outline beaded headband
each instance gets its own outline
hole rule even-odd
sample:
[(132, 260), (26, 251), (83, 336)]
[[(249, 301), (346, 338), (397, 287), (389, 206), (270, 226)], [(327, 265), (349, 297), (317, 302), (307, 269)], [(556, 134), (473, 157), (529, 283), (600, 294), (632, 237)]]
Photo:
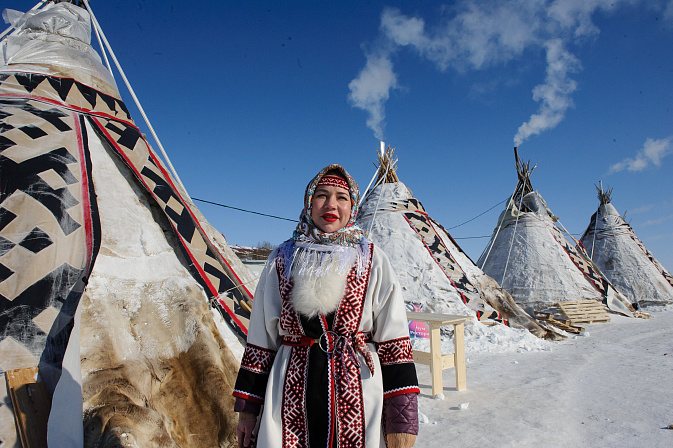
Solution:
[(316, 188), (319, 186), (333, 186), (342, 188), (350, 192), (350, 188), (346, 180), (337, 176), (325, 175), (320, 180), (316, 186)]

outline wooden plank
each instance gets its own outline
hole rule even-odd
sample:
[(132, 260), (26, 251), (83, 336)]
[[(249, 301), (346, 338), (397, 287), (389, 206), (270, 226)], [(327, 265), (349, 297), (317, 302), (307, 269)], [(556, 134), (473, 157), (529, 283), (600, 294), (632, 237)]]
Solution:
[(47, 448), (47, 425), (50, 409), (50, 402), (43, 383), (34, 381), (37, 374), (37, 367), (6, 371), (6, 376), (8, 389), (11, 399), (20, 440), (23, 448)]
[[(413, 353), (414, 362), (416, 363), (430, 366), (431, 360), (431, 354), (428, 352), (414, 350)], [(442, 370), (444, 370), (455, 367), (454, 356), (453, 354), (443, 354), (441, 358), (441, 362)]]
[(564, 306), (560, 305), (561, 308), (569, 312), (604, 312), (603, 308), (592, 306)]
[(430, 352), (431, 356), (430, 369), (431, 373), (432, 395), (435, 396), (443, 392), (442, 366), (441, 339), (440, 328), (430, 328)]
[(572, 325), (581, 324), (603, 323), (608, 323), (610, 322), (610, 318), (604, 319), (605, 318), (601, 318), (593, 319), (587, 318), (585, 319), (572, 319), (571, 322)]
[(250, 314), (252, 311), (251, 305), (249, 304), (247, 300), (241, 300), (240, 302), (239, 300), (239, 305)]
[(560, 302), (556, 304), (567, 317), (571, 325), (583, 323), (585, 324), (610, 322), (610, 318), (600, 302), (590, 300), (585, 301), (569, 302)]
[(552, 312), (543, 311), (535, 312), (535, 316), (539, 321), (547, 323), (556, 327), (562, 330), (576, 334), (578, 334), (584, 331), (583, 327), (572, 325), (568, 321), (560, 320), (555, 318)]
[(455, 364), (456, 388), (459, 391), (466, 389), (466, 370), (465, 355), (464, 332), (464, 323), (454, 326), (454, 345), (455, 349), (454, 358)]
[(565, 322), (555, 319), (553, 317), (546, 320), (546, 321), (555, 326), (561, 329), (572, 333), (579, 334), (584, 331), (584, 328), (569, 324)]
[(473, 318), (475, 316), (455, 315), (450, 315), (446, 314), (434, 313), (414, 312), (408, 311), (407, 316), (408, 320), (414, 321), (418, 321), (430, 323), (439, 323), (440, 326), (452, 324), (459, 324)]
[(585, 301), (565, 302), (560, 302), (558, 306), (562, 306), (566, 308), (576, 308), (589, 309), (593, 308), (602, 309), (602, 304), (596, 301), (590, 300)]
[(604, 310), (600, 309), (583, 309), (579, 308), (575, 309), (561, 308), (568, 314), (604, 314), (605, 312)]

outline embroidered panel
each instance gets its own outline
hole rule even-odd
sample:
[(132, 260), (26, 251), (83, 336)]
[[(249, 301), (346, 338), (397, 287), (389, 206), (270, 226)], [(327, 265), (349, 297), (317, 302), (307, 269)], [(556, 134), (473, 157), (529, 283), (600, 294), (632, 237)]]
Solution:
[(379, 343), (377, 352), (382, 365), (387, 365), (413, 362), (413, 349), (409, 338), (406, 337)]
[[(338, 437), (339, 447), (365, 447), (365, 418), (364, 413), (362, 383), (360, 379), (360, 368), (355, 359), (355, 352), (352, 357), (343, 352), (341, 356), (332, 357), (337, 378), (335, 382), (338, 416)], [(334, 331), (352, 341), (353, 336), (358, 332), (363, 311), (365, 298), (368, 286), (372, 260), (370, 256), (366, 274), (357, 278), (355, 266), (350, 272), (348, 276), (346, 293), (342, 299), (336, 314), (333, 327)], [(369, 356), (365, 358), (373, 374), (373, 364), (369, 350), (365, 344), (364, 349)], [(370, 244), (369, 253), (373, 254), (373, 245)], [(351, 348), (344, 351), (355, 350)]]
[(255, 373), (269, 374), (276, 354), (274, 350), (267, 349), (248, 343), (245, 348), (244, 354), (241, 361), (241, 368), (251, 371)]
[(306, 413), (306, 386), (308, 374), (308, 361), (309, 347), (303, 346), (301, 347), (293, 347), (284, 381), (284, 386), (282, 402), (282, 429), (283, 447), (292, 448), (308, 448), (308, 431)]
[(336, 385), (337, 391), (338, 417), (338, 446), (341, 448), (353, 448), (357, 447), (361, 448), (365, 448), (365, 419), (363, 403), (363, 396), (362, 383), (359, 379), (359, 367), (355, 365), (350, 357), (334, 357), (338, 361), (335, 369), (341, 369), (340, 362), (346, 362), (345, 368), (350, 370), (357, 367), (358, 373), (358, 377), (352, 381), (346, 382), (344, 378), (338, 378)]
[(272, 350), (263, 348), (252, 344), (247, 344), (245, 349), (240, 368), (236, 381), (233, 396), (263, 404), (266, 391), (269, 375), (275, 358), (276, 352)]
[(276, 257), (276, 267), (279, 280), (279, 290), (282, 300), (282, 305), (280, 323), (280, 327), (291, 335), (303, 335), (304, 331), (300, 321), (299, 315), (291, 304), (292, 280), (286, 273), (286, 260), (281, 256)]
[[(368, 285), (371, 268), (371, 258), (366, 272), (362, 277), (357, 277), (355, 267), (352, 268), (347, 277), (347, 285), (345, 294), (340, 303), (335, 316), (334, 325), (334, 331), (342, 335), (351, 336), (358, 332), (362, 315), (364, 304), (364, 300)], [(373, 247), (370, 243), (370, 254), (373, 250)]]
[[(339, 448), (358, 447), (365, 448), (365, 420), (363, 402), (362, 383), (360, 379), (360, 369), (355, 357), (355, 348), (351, 345), (355, 335), (358, 331), (362, 315), (372, 261), (370, 256), (366, 275), (357, 278), (355, 265), (348, 274), (346, 290), (335, 315), (332, 330), (343, 337), (340, 356), (330, 356), (327, 361), (334, 390), (330, 384), (329, 397), (329, 431), (336, 426)], [(308, 367), (309, 346), (294, 346), (292, 352), (284, 383), (282, 419), (283, 446), (294, 447), (305, 447), (308, 442), (308, 435), (305, 401)], [(292, 284), (285, 276), (286, 260), (280, 255), (276, 261), (280, 292), (283, 302), (280, 326), (296, 336), (304, 334), (298, 314), (290, 303)], [(368, 362), (373, 373), (373, 364), (370, 353)], [(337, 410), (336, 416), (332, 412), (333, 408)], [(370, 244), (370, 254), (374, 250)], [(328, 337), (330, 345), (334, 342)]]

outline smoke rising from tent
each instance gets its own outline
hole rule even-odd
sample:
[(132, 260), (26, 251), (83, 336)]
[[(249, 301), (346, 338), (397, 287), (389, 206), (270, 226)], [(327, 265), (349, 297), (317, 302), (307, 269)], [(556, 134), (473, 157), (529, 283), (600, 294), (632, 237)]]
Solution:
[(352, 80), (349, 84), (350, 93), (349, 98), (353, 105), (368, 112), (367, 126), (371, 128), (374, 132), (375, 137), (380, 140), (383, 140), (383, 130), (385, 114), (384, 105), (389, 97), (390, 90), (397, 87), (397, 78), (392, 69), (392, 61), (386, 56), (377, 56), (372, 55), (368, 56), (366, 65), (356, 79)]
[(634, 158), (626, 158), (610, 167), (609, 173), (611, 174), (625, 170), (632, 171), (642, 171), (651, 165), (659, 167), (663, 158), (673, 152), (673, 135), (663, 139), (656, 139), (648, 138), (644, 144), (643, 148), (640, 149)]
[(580, 69), (580, 63), (574, 56), (565, 50), (561, 39), (555, 39), (546, 43), (547, 65), (545, 82), (533, 88), (533, 100), (541, 104), (538, 112), (532, 115), (529, 120), (520, 126), (514, 138), (514, 146), (519, 146), (530, 136), (539, 134), (545, 130), (553, 128), (564, 119), (566, 110), (574, 105), (570, 96), (577, 89), (577, 83), (568, 77), (568, 73), (575, 72)]
[[(379, 33), (374, 45), (375, 51), (368, 50), (366, 65), (349, 85), (349, 99), (353, 106), (368, 112), (367, 126), (371, 128), (378, 139), (383, 139), (385, 116), (385, 105), (391, 90), (397, 88), (398, 84), (391, 57), (403, 48), (409, 48), (419, 56), (434, 63), (437, 69), (443, 72), (452, 69), (460, 73), (497, 67), (522, 57), (523, 53), (537, 51), (545, 54), (546, 74), (545, 81), (532, 89), (533, 101), (540, 103), (538, 110), (520, 126), (514, 138), (515, 144), (519, 145), (529, 137), (555, 127), (564, 119), (566, 111), (574, 105), (571, 96), (578, 84), (568, 76), (581, 70), (581, 63), (567, 48), (598, 35), (600, 31), (591, 18), (597, 11), (608, 12), (626, 5), (645, 3), (640, 0), (531, 0), (505, 2), (494, 0), (479, 1), (459, 0), (457, 4), (441, 9), (442, 18), (437, 25), (429, 27), (423, 18), (404, 15), (399, 9), (387, 8), (382, 11)], [(659, 9), (667, 18), (667, 11), (673, 11), (673, 1), (659, 0), (647, 3), (648, 7)]]

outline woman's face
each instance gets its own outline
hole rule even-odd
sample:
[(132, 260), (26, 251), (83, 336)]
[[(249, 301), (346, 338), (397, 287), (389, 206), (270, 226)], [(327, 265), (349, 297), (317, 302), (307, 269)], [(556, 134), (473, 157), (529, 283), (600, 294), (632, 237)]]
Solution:
[(348, 222), (350, 218), (351, 208), (351, 199), (348, 190), (336, 186), (326, 185), (322, 185), (317, 187), (311, 201), (311, 218), (317, 227), (322, 231), (326, 233), (332, 233), (337, 231), (344, 227)]

